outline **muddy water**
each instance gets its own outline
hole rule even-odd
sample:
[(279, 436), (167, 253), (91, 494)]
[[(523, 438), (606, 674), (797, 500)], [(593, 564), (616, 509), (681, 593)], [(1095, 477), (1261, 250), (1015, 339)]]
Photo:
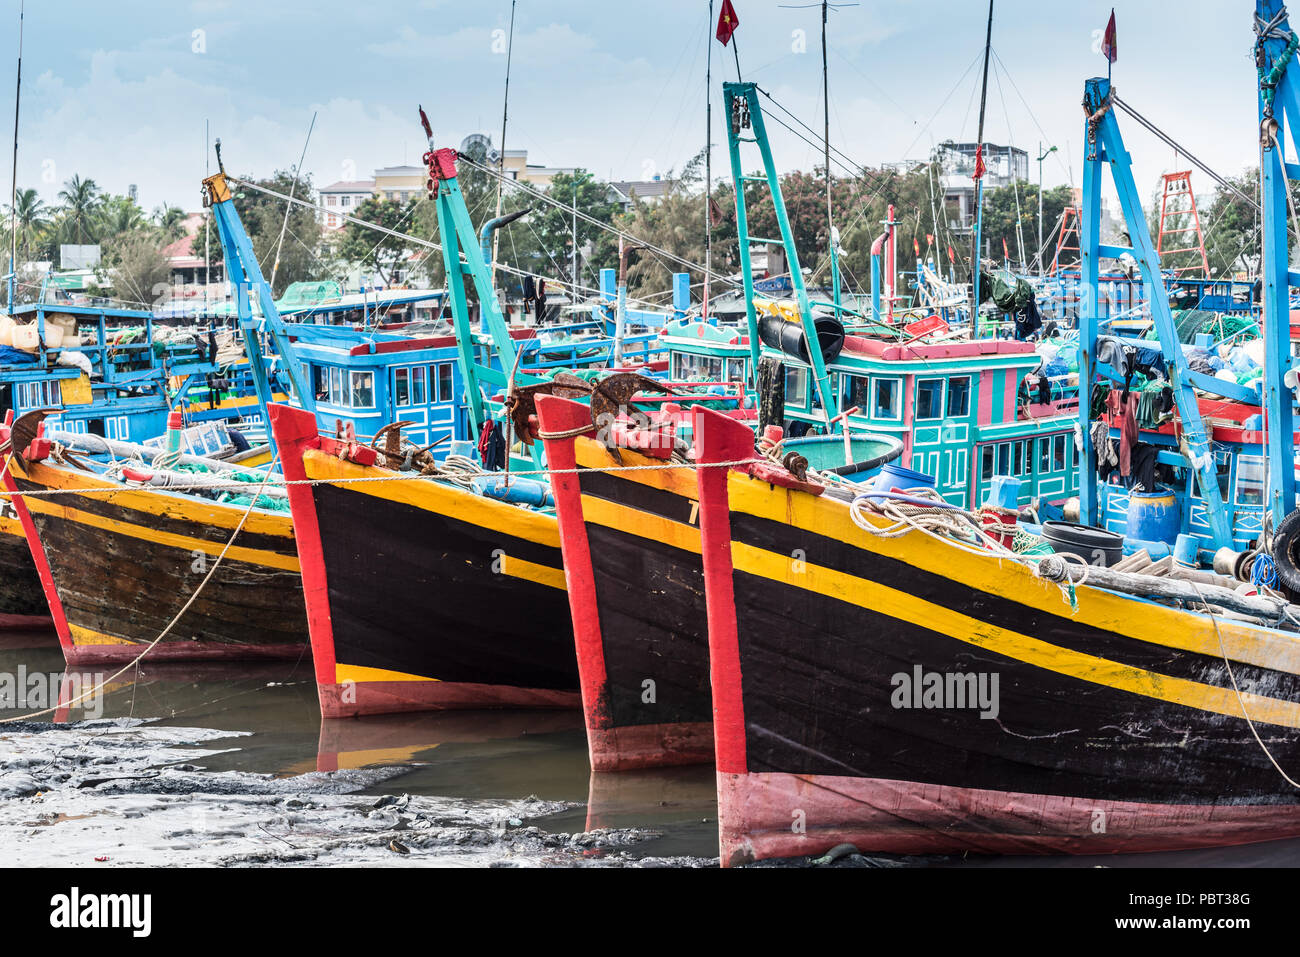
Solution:
[[(97, 699), (19, 724), (0, 725), (0, 863), (23, 865), (139, 865), (315, 864), (519, 866), (553, 865), (708, 866), (716, 862), (716, 812), (711, 768), (592, 779), (578, 712), (468, 712), (321, 721), (309, 661), (248, 666), (141, 665), (138, 680), (118, 679)], [(0, 683), (0, 718), (18, 716), (75, 696), (53, 637), (0, 635), (0, 675), (22, 676), (21, 698)]]
[[(185, 865), (716, 866), (716, 804), (711, 767), (596, 775), (589, 771), (580, 714), (559, 712), (461, 712), (321, 721), (309, 661), (253, 665), (142, 665), (134, 682), (127, 674), (82, 705), (0, 728), (0, 865)], [(1221, 850), (1091, 858), (842, 858), (834, 866), (1171, 866), (1292, 866), (1300, 862), (1300, 840)], [(63, 658), (52, 635), (0, 635), (0, 719), (57, 705), (95, 683), (95, 675), (63, 676)]]

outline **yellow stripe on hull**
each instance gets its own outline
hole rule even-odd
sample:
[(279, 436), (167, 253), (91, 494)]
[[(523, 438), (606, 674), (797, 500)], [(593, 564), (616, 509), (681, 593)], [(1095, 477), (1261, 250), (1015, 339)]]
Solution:
[(69, 623), (68, 628), (74, 645), (128, 645), (134, 643), (126, 639), (105, 634), (77, 625)]
[[(224, 544), (189, 536), (166, 532), (160, 530), (110, 519), (69, 506), (54, 504), (60, 499), (27, 499), (27, 507), (32, 513), (49, 515), (117, 534), (191, 552), (200, 551), (215, 558), (223, 552)], [(264, 550), (231, 545), (225, 552), (228, 560), (244, 562), (287, 571), (300, 572), (300, 564), (297, 557)]]
[(501, 573), (514, 578), (531, 581), (563, 591), (568, 591), (564, 570), (531, 562), (508, 555), (503, 555), (501, 559)]
[[(33, 463), (27, 476), (34, 482), (49, 489), (66, 490), (109, 490), (113, 493), (89, 491), (87, 497), (145, 513), (233, 531), (239, 524), (245, 510), (200, 499), (173, 494), (161, 494), (156, 490), (138, 489), (106, 481), (90, 474)], [(288, 514), (254, 511), (248, 514), (242, 530), (252, 533), (292, 537), (292, 520)], [(23, 499), (34, 512), (34, 503), (66, 501), (72, 496), (36, 496)], [(23, 473), (15, 461), (10, 465), (16, 477)], [(198, 482), (203, 477), (195, 475)]]
[[(1009, 598), (1019, 604), (1141, 642), (1218, 658), (1226, 653), (1230, 660), (1300, 675), (1300, 637), (1222, 619), (1216, 619), (1082, 585), (1078, 587), (1078, 609), (1072, 612), (1055, 584), (1043, 580), (1022, 563), (979, 554), (934, 539), (918, 531), (895, 538), (882, 538), (856, 526), (843, 501), (773, 488), (769, 484), (733, 471), (729, 476), (730, 509), (829, 538), (912, 565), (922, 571), (951, 580), (965, 588), (973, 588)], [(867, 519), (883, 526), (886, 520), (867, 514)]]
[(604, 499), (584, 494), (582, 498), (583, 517), (585, 521), (669, 545), (699, 555), (702, 551), (700, 532), (697, 526), (688, 525)]
[(362, 666), (335, 664), (335, 683), (351, 682), (356, 683), (394, 681), (425, 682), (439, 681), (439, 679), (415, 675), (402, 672)]
[[(402, 477), (394, 480), (346, 484), (337, 487), (421, 509), (490, 529), (499, 529), (508, 521), (508, 534), (537, 544), (560, 548), (558, 526), (554, 515), (530, 511), (439, 482)], [(307, 477), (314, 480), (333, 480), (398, 475), (384, 469), (360, 466), (313, 449), (304, 455), (303, 462)]]

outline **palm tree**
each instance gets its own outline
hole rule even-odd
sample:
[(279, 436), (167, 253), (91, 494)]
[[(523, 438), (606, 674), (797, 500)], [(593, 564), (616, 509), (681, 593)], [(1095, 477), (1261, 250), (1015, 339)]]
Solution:
[(108, 196), (101, 200), (95, 219), (101, 238), (117, 237), (145, 227), (147, 223), (142, 209), (131, 198), (124, 196)]
[(41, 241), (50, 224), (50, 209), (40, 197), (37, 189), (22, 189), (17, 192), (15, 206), (4, 211), (6, 228), (12, 222), (17, 233), (18, 245), (24, 259), (30, 259), (32, 245)]
[(185, 228), (184, 223), (187, 215), (182, 208), (164, 203), (153, 211), (152, 217), (153, 221), (161, 230), (168, 241), (176, 241), (185, 235)]
[(62, 203), (62, 216), (70, 233), (74, 230), (78, 245), (82, 245), (88, 236), (93, 239), (94, 217), (101, 204), (101, 190), (92, 178), (83, 179), (77, 173), (65, 183), (64, 189), (59, 192), (58, 197)]

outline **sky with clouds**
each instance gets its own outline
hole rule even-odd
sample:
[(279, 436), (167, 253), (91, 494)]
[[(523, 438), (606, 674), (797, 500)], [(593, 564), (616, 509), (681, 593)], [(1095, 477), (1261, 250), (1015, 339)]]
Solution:
[[(499, 142), (506, 59), (501, 49), (511, 13), (510, 0), (411, 0), (363, 3), (334, 0), (124, 0), (118, 3), (27, 0), (18, 183), (37, 187), (51, 202), (63, 181), (76, 172), (117, 193), (137, 183), (141, 204), (197, 207), (205, 162), (205, 120), (231, 172), (261, 175), (296, 164), (314, 111), (318, 114), (305, 164), (318, 184), (370, 176), (375, 167), (419, 162), (424, 146), (415, 107), (424, 104), (439, 145), (456, 145), (467, 133), (486, 132)], [(1047, 184), (1081, 181), (1083, 79), (1106, 71), (1095, 45), (1113, 4), (1117, 12), (1119, 56), (1113, 79), (1122, 96), (1213, 168), (1233, 174), (1256, 162), (1257, 134), (1250, 0), (996, 0), (985, 139), (1034, 151), (1041, 139), (1060, 148), (1043, 166)], [(584, 167), (603, 177), (637, 179), (681, 167), (705, 142), (706, 53), (713, 52), (715, 173), (726, 168), (720, 82), (736, 77), (732, 50), (713, 41), (708, 0), (519, 0), (516, 9), (507, 148), (527, 148), (530, 163)], [(981, 0), (861, 0), (830, 12), (831, 142), (861, 165), (924, 157), (937, 141), (975, 139), (986, 6)], [(801, 0), (733, 0), (740, 22), (736, 37), (742, 71), (808, 124), (821, 129), (820, 6), (800, 7)], [(1123, 123), (1142, 196), (1150, 195), (1161, 172), (1187, 165), (1131, 121)], [(13, 89), (19, 0), (0, 0), (0, 88)], [(820, 163), (820, 151), (775, 127), (774, 151), (783, 170)], [(10, 170), (7, 146), (0, 168), (7, 186)], [(1205, 176), (1196, 174), (1197, 191), (1209, 191)]]

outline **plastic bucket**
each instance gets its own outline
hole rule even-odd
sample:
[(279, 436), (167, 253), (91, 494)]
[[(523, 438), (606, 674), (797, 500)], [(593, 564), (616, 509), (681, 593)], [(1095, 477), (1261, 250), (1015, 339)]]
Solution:
[(891, 462), (884, 465), (872, 484), (873, 490), (882, 491), (906, 490), (920, 488), (934, 488), (936, 483), (934, 478), (928, 475)]
[(1148, 541), (1174, 544), (1181, 530), (1181, 510), (1176, 494), (1170, 490), (1152, 492), (1130, 491), (1127, 514), (1126, 537)]

